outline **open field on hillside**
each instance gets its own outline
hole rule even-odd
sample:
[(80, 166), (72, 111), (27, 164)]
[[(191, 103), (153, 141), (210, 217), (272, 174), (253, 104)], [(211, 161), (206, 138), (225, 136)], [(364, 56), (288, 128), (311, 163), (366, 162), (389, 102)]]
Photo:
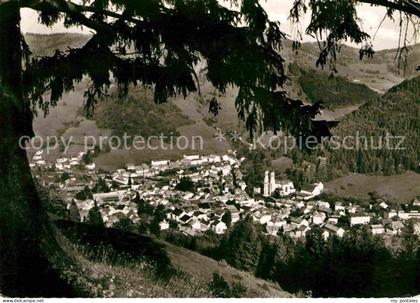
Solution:
[[(420, 52), (420, 44), (417, 44), (412, 47), (408, 56), (408, 63), (405, 75), (403, 68), (398, 69), (398, 63), (395, 59), (396, 49), (384, 50), (376, 52), (373, 58), (365, 58), (361, 61), (359, 60), (358, 49), (344, 45), (337, 56), (337, 66), (338, 74), (355, 83), (362, 83), (379, 93), (384, 93), (389, 89), (402, 81), (406, 78), (415, 74), (416, 61)], [(319, 54), (319, 47), (314, 43), (303, 43), (301, 48), (297, 51), (292, 51), (291, 47), (291, 43), (288, 39), (282, 52), (288, 63), (295, 61), (303, 67), (316, 68), (315, 64)]]
[(352, 174), (327, 183), (325, 188), (327, 192), (340, 196), (362, 198), (367, 198), (369, 192), (376, 192), (380, 195), (394, 201), (398, 201), (402, 203), (406, 203), (410, 201), (420, 194), (420, 174), (409, 171), (402, 174), (390, 176), (378, 176), (358, 174)]
[(284, 292), (280, 287), (274, 284), (255, 277), (250, 273), (243, 272), (235, 269), (223, 262), (219, 262), (201, 255), (195, 252), (170, 244), (166, 242), (162, 242), (164, 245), (170, 259), (172, 265), (180, 269), (184, 272), (188, 273), (200, 280), (207, 281), (211, 281), (213, 273), (220, 273), (229, 284), (234, 283), (239, 283), (243, 286), (248, 289), (247, 294), (251, 297), (267, 297), (277, 298), (292, 297), (289, 293)]
[(277, 174), (281, 173), (280, 174), (286, 173), (284, 172), (293, 165), (293, 160), (290, 158), (283, 156), (281, 158), (275, 159), (271, 161), (271, 167)]
[(339, 120), (341, 119), (348, 114), (349, 114), (356, 110), (361, 106), (359, 105), (351, 105), (349, 106), (343, 107), (331, 110), (327, 110), (327, 109), (322, 110), (320, 114), (318, 114), (315, 118), (315, 120), (325, 120), (330, 121)]

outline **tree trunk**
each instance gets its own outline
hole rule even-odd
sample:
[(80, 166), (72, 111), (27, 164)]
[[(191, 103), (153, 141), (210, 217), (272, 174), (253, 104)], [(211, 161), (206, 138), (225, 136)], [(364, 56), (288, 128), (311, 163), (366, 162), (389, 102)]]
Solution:
[(22, 96), (21, 85), (22, 63), (20, 23), (20, 11), (18, 6), (14, 4), (2, 4), (0, 8), (0, 293), (9, 296), (64, 296), (69, 294), (65, 284), (61, 280), (52, 267), (45, 252), (46, 247), (52, 248), (56, 254), (58, 246), (46, 215), (42, 208), (32, 177), (25, 151), (18, 146), (20, 136), (31, 135), (32, 129), (32, 117), (29, 106), (25, 102)]

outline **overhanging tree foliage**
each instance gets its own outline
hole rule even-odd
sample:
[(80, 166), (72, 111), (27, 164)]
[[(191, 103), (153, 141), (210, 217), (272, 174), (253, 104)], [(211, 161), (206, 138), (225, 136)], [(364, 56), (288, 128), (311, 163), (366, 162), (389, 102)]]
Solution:
[[(378, 28), (382, 25), (383, 19), (388, 18), (394, 21), (395, 13), (399, 13), (397, 18), (400, 29), (397, 57), (398, 61), (398, 67), (404, 67), (404, 71), (407, 64), (407, 54), (410, 48), (410, 44), (416, 41), (420, 25), (420, 2), (416, 0), (294, 0), (293, 6), (290, 12), (290, 17), (293, 22), (299, 22), (303, 15), (310, 12), (311, 16), (310, 23), (306, 29), (305, 33), (317, 39), (320, 51), (316, 65), (323, 67), (328, 64), (330, 69), (334, 72), (337, 72), (335, 64), (342, 42), (347, 41), (354, 42), (358, 44), (365, 42), (360, 49), (360, 60), (364, 57), (372, 57), (375, 53), (373, 49), (372, 40), (376, 37), (370, 37), (363, 29), (360, 19), (357, 17), (356, 6), (360, 4), (369, 4), (373, 6), (380, 6), (386, 8), (386, 13)], [(300, 46), (299, 42), (295, 41), (292, 46), (296, 48)], [(297, 31), (297, 38), (302, 38), (302, 32)]]
[[(284, 36), (276, 22), (271, 22), (257, 0), (227, 1), (205, 0), (84, 0), (79, 4), (65, 0), (0, 0), (0, 237), (0, 291), (5, 295), (26, 296), (62, 295), (66, 289), (49, 266), (53, 263), (57, 272), (72, 261), (61, 249), (53, 227), (49, 225), (36, 192), (25, 151), (19, 148), (18, 141), (21, 136), (33, 136), (32, 118), (36, 108), (40, 107), (45, 113), (60, 100), (64, 92), (73, 90), (76, 83), (87, 75), (92, 82), (85, 94), (85, 110), (90, 115), (97, 100), (104, 95), (114, 82), (118, 85), (121, 94), (126, 94), (130, 85), (146, 85), (154, 88), (156, 102), (163, 102), (176, 95), (186, 95), (200, 90), (195, 69), (200, 60), (206, 66), (204, 73), (209, 82), (222, 93), (230, 86), (239, 87), (236, 105), (239, 114), (252, 134), (258, 129), (289, 132), (293, 135), (328, 134), (328, 124), (312, 121), (321, 105), (305, 105), (299, 101), (288, 98), (282, 87), (287, 79), (279, 50)], [(358, 2), (366, 2), (398, 10), (409, 16), (419, 16), (418, 2), (411, 0), (388, 0), (341, 1), (309, 0), (308, 5), (314, 12), (309, 32), (328, 31), (327, 52), (321, 50), (320, 65), (336, 52), (335, 44), (346, 37), (358, 42), (368, 39), (355, 22), (354, 6)], [(53, 57), (33, 58), (20, 30), (20, 8), (29, 8), (39, 12), (39, 22), (50, 26), (61, 20), (67, 26), (82, 26), (94, 32), (90, 40), (81, 48), (55, 53)], [(297, 22), (307, 1), (297, 0), (292, 11), (292, 18)], [(219, 108), (213, 101), (213, 108)]]

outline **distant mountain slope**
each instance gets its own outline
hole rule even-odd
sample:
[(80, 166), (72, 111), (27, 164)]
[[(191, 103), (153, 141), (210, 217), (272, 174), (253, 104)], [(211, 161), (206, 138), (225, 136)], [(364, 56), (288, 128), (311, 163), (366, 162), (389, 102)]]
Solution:
[[(420, 50), (420, 43), (410, 47), (410, 51), (407, 58), (407, 68), (404, 75), (404, 69), (398, 69), (397, 63), (395, 59), (397, 49), (383, 50), (376, 52), (373, 58), (365, 58), (360, 62), (358, 49), (349, 46), (343, 45), (338, 55), (338, 70), (340, 75), (349, 79), (350, 81), (357, 80), (376, 90), (384, 92), (391, 87), (402, 81), (403, 79), (416, 74), (415, 68), (419, 64)], [(88, 41), (91, 36), (87, 34), (63, 33), (50, 34), (48, 35), (27, 33), (24, 38), (35, 56), (39, 56), (52, 55), (57, 49), (63, 51), (69, 48), (75, 48), (80, 47)], [(296, 51), (292, 50), (291, 44), (291, 40), (285, 40), (282, 53), (288, 63), (295, 61), (301, 66), (305, 68), (315, 68), (315, 63), (319, 53), (319, 49), (317, 43), (303, 43), (300, 49)]]
[(64, 51), (70, 48), (78, 48), (84, 45), (88, 41), (91, 36), (89, 35), (73, 33), (59, 33), (47, 35), (41, 34), (35, 34), (29, 33), (24, 36), (26, 42), (35, 56), (46, 56), (53, 55), (56, 50)]
[[(407, 59), (407, 67), (404, 73), (404, 68), (398, 68), (398, 61), (395, 60), (397, 51), (396, 49), (383, 50), (376, 52), (373, 58), (363, 58), (363, 60), (359, 60), (359, 49), (344, 45), (342, 46), (340, 51), (337, 55), (337, 64), (338, 74), (351, 82), (362, 83), (374, 90), (380, 93), (384, 93), (389, 89), (407, 78), (416, 74), (416, 66), (420, 64), (419, 60), (420, 56), (420, 43), (410, 47)], [(315, 63), (319, 55), (319, 46), (315, 43), (303, 43), (300, 49), (296, 51), (291, 50), (291, 42), (287, 39), (283, 52), (287, 62), (292, 62), (296, 61), (300, 67), (316, 69)]]
[[(333, 134), (341, 138), (348, 136), (367, 136), (369, 148), (365, 149), (365, 140), (360, 139), (360, 148), (356, 150), (339, 149), (331, 151), (329, 162), (331, 166), (343, 172), (373, 173), (389, 175), (401, 172), (405, 170), (414, 170), (420, 172), (420, 76), (405, 81), (389, 90), (385, 95), (366, 103), (356, 111), (345, 117), (338, 126), (333, 130)], [(390, 139), (388, 145), (385, 140), (387, 133), (391, 136), (401, 136), (404, 140), (398, 150), (395, 149), (400, 140), (399, 138)]]
[(309, 102), (314, 103), (321, 102), (324, 107), (328, 109), (335, 109), (355, 105), (360, 105), (374, 98), (379, 96), (378, 94), (367, 87), (366, 85), (352, 82), (345, 78), (339, 75), (332, 77), (325, 73), (312, 69), (300, 67), (296, 62), (289, 64), (289, 73), (295, 77), (296, 85), (300, 87), (302, 91), (306, 96)]
[[(359, 58), (359, 49), (357, 48), (346, 45), (342, 45), (337, 57), (339, 67), (343, 68), (347, 66), (352, 66), (359, 63), (382, 66), (387, 67), (382, 71), (392, 73), (398, 76), (402, 76), (406, 77), (414, 75), (416, 72), (415, 68), (419, 64), (420, 44), (411, 45), (407, 57), (407, 67), (404, 75), (404, 69), (398, 70), (398, 63), (396, 59), (397, 52), (397, 48), (380, 50), (376, 52), (372, 58), (365, 57), (362, 61)], [(319, 48), (317, 43), (306, 42), (302, 44), (301, 48), (293, 52), (293, 56), (310, 59), (317, 59), (319, 54)], [(314, 66), (315, 61), (311, 62), (307, 60), (302, 60), (302, 63)], [(291, 41), (287, 40), (284, 46), (288, 49), (291, 49)]]
[(145, 138), (162, 134), (166, 137), (179, 135), (176, 129), (181, 126), (193, 123), (177, 106), (170, 102), (160, 105), (155, 104), (153, 100), (153, 91), (138, 87), (130, 89), (129, 95), (125, 98), (118, 98), (117, 93), (103, 101), (97, 103), (93, 118), (97, 123), (100, 128), (112, 129), (114, 135), (122, 137), (126, 134), (131, 137), (138, 136)]
[[(339, 73), (335, 79), (329, 81), (328, 77), (329, 71), (315, 68), (315, 64), (319, 51), (318, 46), (313, 43), (303, 43), (301, 49), (297, 51), (292, 50), (290, 41), (286, 40), (282, 52), (287, 62), (294, 62), (305, 71), (305, 75), (299, 82), (299, 77), (295, 77), (290, 73), (292, 80), (285, 88), (292, 98), (296, 98), (308, 102), (324, 101), (326, 106), (333, 110), (324, 110), (319, 119), (341, 119), (349, 113), (357, 109), (359, 105), (374, 95), (369, 88), (381, 93), (404, 80), (403, 75), (399, 75), (391, 56), (395, 54), (395, 50), (380, 51), (371, 59), (359, 60), (357, 48), (343, 46), (338, 58), (338, 69)], [(195, 136), (201, 136), (204, 141), (204, 149), (200, 153), (221, 153), (231, 148), (227, 141), (220, 142), (215, 140), (215, 134), (218, 128), (227, 131), (237, 131), (246, 133), (244, 126), (238, 118), (235, 106), (236, 88), (228, 88), (225, 94), (218, 94), (212, 86), (204, 79), (200, 79), (201, 97), (197, 94), (191, 94), (185, 99), (180, 97), (170, 101), (180, 110), (180, 114), (188, 117), (193, 123), (175, 124), (175, 131), (188, 137)], [(45, 119), (41, 114), (35, 118), (34, 124), (36, 133), (44, 135), (51, 135), (60, 133), (66, 130), (66, 125), (73, 125), (73, 121), (85, 120), (80, 115), (80, 109), (83, 105), (83, 93), (87, 83), (87, 79), (77, 87), (76, 91), (67, 93)], [(39, 56), (54, 53), (56, 49), (65, 50), (69, 47), (79, 47), (89, 39), (90, 35), (70, 34), (38, 35), (28, 34), (24, 36), (35, 56)], [(197, 153), (197, 150), (175, 151), (158, 150), (159, 152), (143, 150), (139, 153), (119, 150), (108, 154), (102, 154), (98, 160), (97, 164), (108, 169), (117, 167), (130, 159), (134, 161), (148, 161), (157, 157), (171, 159), (178, 158), (185, 153)], [(215, 96), (219, 99), (222, 109), (218, 117), (214, 118), (208, 111), (208, 101)], [(136, 111), (125, 111), (125, 122), (139, 120), (147, 114)], [(110, 108), (114, 110), (115, 106), (99, 104), (97, 108), (98, 113), (108, 112), (112, 116)], [(420, 45), (416, 45), (412, 49), (409, 56), (415, 56), (420, 50)], [(95, 133), (106, 133), (94, 123)], [(76, 128), (71, 131), (83, 134), (87, 131)], [(120, 133), (124, 130), (122, 124), (115, 128)], [(156, 118), (165, 117), (171, 119), (169, 114), (163, 114)], [(102, 127), (107, 126), (107, 121), (99, 121)], [(164, 125), (163, 121), (156, 123)], [(79, 125), (87, 124), (82, 121)], [(130, 126), (135, 128), (135, 123)]]

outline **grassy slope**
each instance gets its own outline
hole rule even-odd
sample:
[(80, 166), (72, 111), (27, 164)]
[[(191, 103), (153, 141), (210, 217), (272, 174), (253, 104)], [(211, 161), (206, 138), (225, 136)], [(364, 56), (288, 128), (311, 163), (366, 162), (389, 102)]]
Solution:
[(402, 203), (407, 203), (416, 197), (420, 195), (420, 174), (409, 171), (402, 174), (391, 176), (377, 176), (358, 174), (352, 174), (327, 183), (325, 187), (327, 192), (343, 197), (365, 198), (369, 197), (368, 193), (372, 192), (376, 192), (380, 195), (392, 201), (398, 201)]
[(218, 262), (194, 252), (170, 244), (166, 245), (172, 264), (178, 271), (171, 278), (158, 278), (154, 272), (154, 265), (146, 261), (131, 261), (121, 260), (116, 262), (116, 257), (109, 254), (100, 259), (91, 260), (83, 246), (73, 246), (73, 254), (86, 273), (95, 280), (84, 284), (92, 296), (151, 298), (168, 297), (213, 297), (207, 287), (212, 278), (213, 273), (220, 273), (229, 284), (238, 282), (248, 289), (243, 297), (272, 298), (287, 298), (293, 296), (272, 283), (256, 278), (248, 273), (241, 272), (227, 265), (220, 265)]
[(63, 248), (73, 259), (73, 266), (67, 268), (63, 271), (62, 276), (77, 290), (77, 296), (106, 298), (111, 297), (123, 298), (128, 297), (146, 298), (161, 297), (192, 297), (203, 296), (208, 297), (210, 294), (203, 283), (186, 274), (181, 273), (163, 281), (159, 280), (155, 273), (154, 264), (147, 260), (132, 260), (124, 254), (114, 252), (109, 249), (105, 249), (97, 248), (93, 250), (85, 245), (75, 244), (71, 242), (65, 237), (60, 234), (60, 243)]
[(208, 285), (212, 278), (214, 273), (220, 273), (229, 284), (239, 283), (247, 289), (243, 297), (292, 297), (292, 295), (282, 290), (276, 285), (254, 277), (249, 273), (245, 273), (192, 251), (178, 247), (163, 241), (144, 236), (82, 224), (76, 224), (66, 221), (56, 221), (57, 225), (62, 232), (60, 233), (61, 243), (65, 250), (75, 259), (78, 266), (70, 269), (64, 275), (82, 292), (88, 296), (111, 297), (211, 297), (212, 295), (208, 289)]
[(165, 247), (172, 264), (183, 271), (190, 274), (200, 280), (205, 281), (210, 281), (214, 272), (221, 274), (226, 281), (230, 284), (240, 282), (247, 290), (246, 297), (261, 297), (265, 298), (274, 297), (278, 298), (291, 297), (290, 294), (280, 289), (277, 285), (258, 278), (249, 273), (243, 272), (233, 268), (225, 263), (218, 262), (210, 258), (205, 257), (195, 252), (164, 242)]

